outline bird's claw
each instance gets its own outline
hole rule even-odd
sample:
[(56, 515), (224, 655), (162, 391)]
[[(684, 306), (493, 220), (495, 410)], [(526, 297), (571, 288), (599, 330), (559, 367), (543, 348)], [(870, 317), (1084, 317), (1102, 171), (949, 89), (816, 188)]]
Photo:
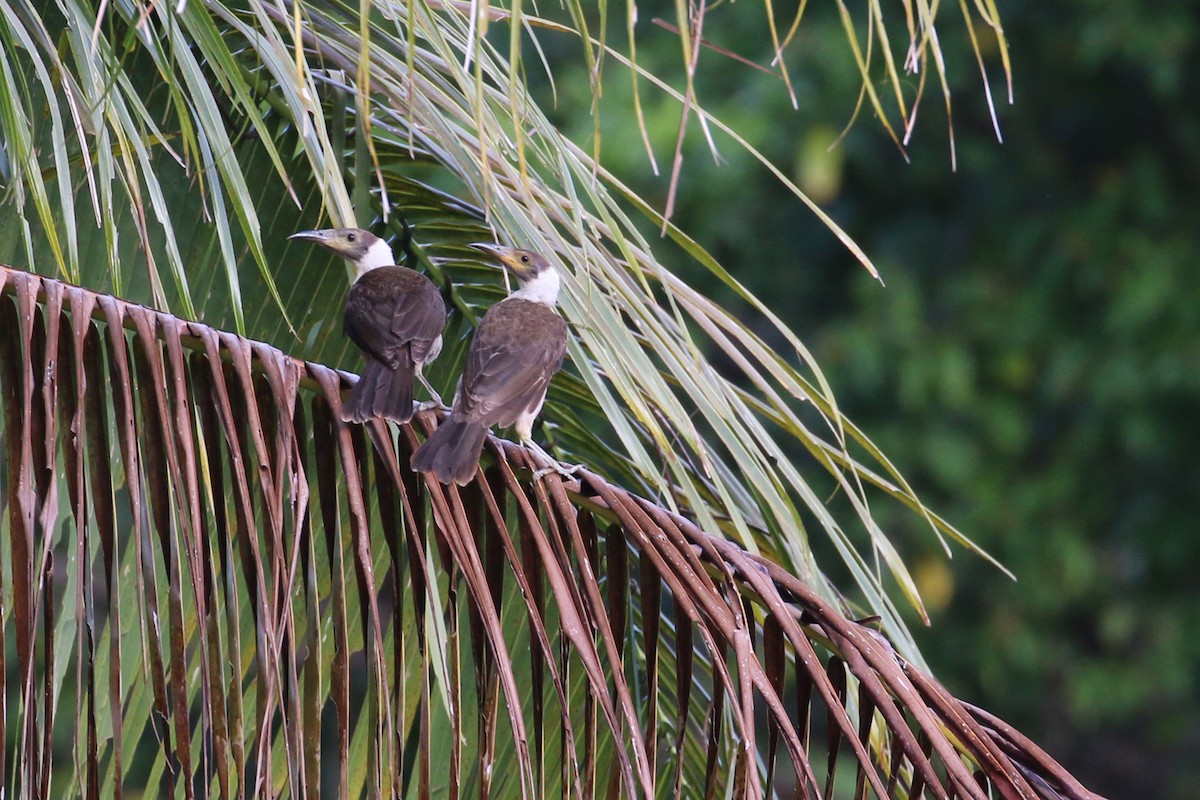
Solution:
[(547, 462), (550, 466), (535, 469), (532, 479), (537, 480), (554, 471), (563, 477), (571, 477), (583, 467), (583, 465), (564, 465), (556, 458), (531, 439), (522, 440), (521, 444), (528, 450), (540, 457), (543, 461)]
[(536, 481), (551, 473), (557, 472), (562, 477), (566, 478), (573, 477), (579, 470), (583, 468), (582, 464), (566, 466), (556, 461), (553, 466), (546, 467), (536, 470), (533, 474), (533, 479)]
[(419, 410), (423, 411), (433, 409), (450, 410), (450, 407), (446, 405), (439, 393), (432, 387), (422, 374), (418, 373), (417, 378), (430, 396), (430, 400), (420, 404)]
[(450, 407), (445, 405), (439, 396), (438, 398), (416, 403), (416, 413), (434, 410), (451, 411)]

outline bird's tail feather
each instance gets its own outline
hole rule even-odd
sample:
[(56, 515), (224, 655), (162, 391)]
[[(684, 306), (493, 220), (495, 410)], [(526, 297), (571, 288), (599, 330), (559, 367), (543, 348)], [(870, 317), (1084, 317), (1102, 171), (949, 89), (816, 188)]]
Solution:
[(394, 370), (381, 362), (372, 359), (366, 362), (359, 381), (351, 391), (342, 409), (342, 420), (349, 422), (363, 422), (375, 417), (382, 417), (400, 423), (408, 422), (413, 414), (413, 392), (414, 370), (413, 365), (402, 362)]
[(411, 465), (416, 471), (433, 473), (438, 480), (447, 484), (452, 482), (464, 485), (470, 481), (475, 473), (487, 432), (485, 427), (473, 421), (456, 419), (452, 417), (447, 419), (413, 455)]

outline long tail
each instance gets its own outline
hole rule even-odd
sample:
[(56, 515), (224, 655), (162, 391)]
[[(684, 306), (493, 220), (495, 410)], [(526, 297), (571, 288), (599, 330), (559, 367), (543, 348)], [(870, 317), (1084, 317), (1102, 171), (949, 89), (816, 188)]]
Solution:
[(452, 482), (464, 485), (474, 477), (486, 435), (486, 428), (478, 423), (451, 417), (447, 419), (413, 455), (411, 465), (414, 470), (433, 473), (438, 480), (447, 484)]
[(375, 417), (382, 417), (400, 423), (408, 422), (413, 415), (413, 392), (414, 370), (413, 364), (402, 361), (396, 369), (391, 369), (385, 364), (374, 359), (367, 359), (360, 379), (350, 393), (342, 409), (342, 420), (349, 422), (363, 422)]

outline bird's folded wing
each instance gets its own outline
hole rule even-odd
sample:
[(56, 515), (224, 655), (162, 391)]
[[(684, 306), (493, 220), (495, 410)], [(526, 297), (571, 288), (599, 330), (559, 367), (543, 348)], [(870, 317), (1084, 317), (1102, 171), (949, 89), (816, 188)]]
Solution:
[(511, 307), (512, 301), (505, 301), (491, 309), (476, 334), (465, 367), (462, 386), (462, 406), (469, 416), (487, 426), (513, 424), (519, 415), (537, 405), (544, 395), (551, 379), (561, 366), (565, 355), (567, 329), (564, 321), (548, 309), (535, 310)]
[(344, 321), (346, 332), (358, 347), (385, 363), (391, 363), (407, 353), (400, 353), (403, 347), (411, 343), (415, 345), (413, 357), (419, 362), (430, 344), (441, 332), (445, 323), (445, 308), (440, 293), (425, 276), (403, 267), (381, 267), (366, 274), (353, 285), (347, 298)]

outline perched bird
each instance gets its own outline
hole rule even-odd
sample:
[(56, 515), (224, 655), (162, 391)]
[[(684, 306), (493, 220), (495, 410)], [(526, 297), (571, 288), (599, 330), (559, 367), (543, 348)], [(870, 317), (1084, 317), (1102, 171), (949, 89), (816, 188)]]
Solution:
[(466, 484), (474, 475), (488, 429), (493, 425), (514, 426), (519, 441), (557, 466), (557, 462), (531, 439), (533, 423), (544, 402), (549, 382), (562, 365), (567, 343), (567, 324), (553, 309), (559, 292), (560, 276), (545, 258), (534, 252), (488, 244), (473, 244), (475, 248), (496, 257), (520, 284), (518, 290), (486, 311), (471, 343), (451, 413), (411, 458), (414, 470), (433, 473), (440, 482)]
[(342, 420), (360, 423), (376, 416), (406, 423), (413, 415), (413, 380), (418, 378), (439, 406), (442, 399), (422, 376), (422, 367), (436, 358), (442, 346), (442, 332), (446, 322), (445, 304), (436, 286), (425, 276), (413, 270), (395, 265), (391, 249), (385, 241), (367, 231), (352, 227), (298, 232), (289, 237), (314, 243), (343, 257), (354, 266), (355, 277), (346, 299), (343, 320), (344, 331), (363, 353), (365, 362), (359, 382), (354, 386), (343, 406)]

